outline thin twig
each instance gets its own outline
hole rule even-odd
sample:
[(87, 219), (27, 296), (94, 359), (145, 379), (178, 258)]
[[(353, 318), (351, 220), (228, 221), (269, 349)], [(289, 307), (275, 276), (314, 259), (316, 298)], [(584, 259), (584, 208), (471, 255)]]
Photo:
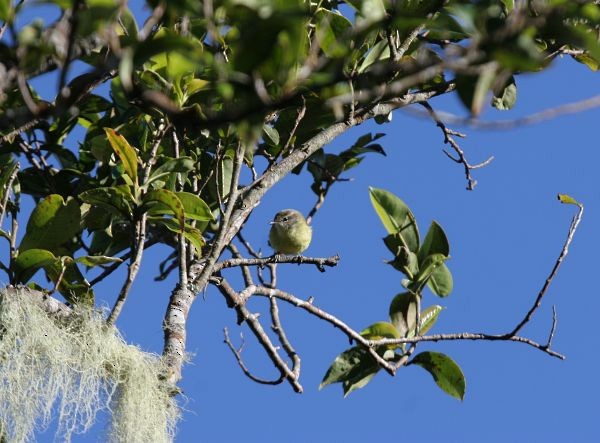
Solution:
[(60, 73), (60, 77), (58, 87), (58, 94), (66, 98), (71, 91), (65, 89), (68, 72), (72, 59), (73, 50), (78, 26), (79, 19), (78, 14), (81, 3), (81, 0), (75, 0), (72, 5), (70, 18), (68, 18), (69, 26), (67, 45), (64, 63)]
[(146, 231), (146, 222), (147, 214), (143, 213), (135, 225), (133, 253), (131, 259), (128, 269), (128, 274), (115, 303), (107, 320), (107, 324), (110, 326), (114, 325), (123, 308), (124, 304), (135, 279), (139, 270), (143, 254)]
[(285, 377), (296, 392), (300, 393), (304, 390), (297, 379), (296, 375), (279, 355), (277, 350), (264, 330), (256, 314), (252, 314), (245, 306), (245, 300), (242, 295), (235, 292), (225, 279), (221, 278), (216, 286), (219, 290), (226, 298), (228, 305), (234, 307), (238, 315), (238, 322), (242, 321), (246, 323), (264, 349), (275, 366), (280, 372), (283, 377)]
[(472, 165), (467, 160), (463, 150), (453, 137), (454, 136), (465, 138), (466, 135), (446, 127), (446, 126), (439, 118), (436, 113), (428, 102), (422, 102), (421, 105), (425, 108), (436, 123), (436, 124), (442, 131), (444, 135), (444, 143), (451, 146), (458, 156), (458, 158), (453, 157), (445, 148), (443, 151), (449, 158), (455, 162), (463, 165), (466, 179), (467, 179), (467, 190), (473, 190), (478, 182), (471, 176), (471, 171), (486, 166), (495, 158), (491, 156), (486, 160), (478, 164)]
[[(494, 130), (511, 129), (536, 124), (565, 115), (575, 114), (599, 107), (600, 107), (600, 94), (580, 101), (561, 105), (522, 117), (514, 119), (491, 121), (483, 121), (469, 117), (465, 118), (445, 111), (436, 111), (437, 116), (446, 123), (471, 127), (475, 129), (486, 130)], [(430, 114), (413, 108), (406, 107), (403, 111), (419, 117), (425, 117)]]
[(228, 329), (226, 326), (223, 331), (224, 333), (224, 341), (227, 345), (234, 355), (238, 364), (242, 370), (245, 375), (253, 381), (260, 384), (271, 385), (276, 385), (280, 384), (285, 380), (285, 376), (281, 374), (278, 379), (273, 380), (269, 380), (263, 379), (253, 375), (244, 363), (241, 356), (243, 349), (245, 343), (243, 335), (240, 333), (242, 343), (238, 349), (235, 348), (229, 337)]
[(18, 162), (14, 165), (14, 169), (8, 179), (3, 190), (4, 193), (0, 209), (0, 229), (2, 229), (2, 226), (11, 192), (11, 190), (14, 180), (15, 180), (20, 169), (20, 165)]
[(292, 361), (292, 371), (298, 380), (301, 369), (301, 359), (289, 341), (281, 323), (279, 315), (279, 310), (276, 298), (272, 297), (269, 299), (270, 305), (270, 311), (272, 322), (272, 329), (277, 335), (281, 344), (288, 356)]
[(572, 219), (565, 243), (549, 275), (545, 281), (534, 302), (533, 305), (522, 320), (513, 330), (510, 334), (512, 336), (516, 335), (531, 319), (536, 310), (538, 309), (541, 304), (542, 300), (559, 269), (565, 257), (567, 256), (569, 247), (572, 241), (583, 214), (584, 209), (583, 205), (578, 204), (578, 212)]

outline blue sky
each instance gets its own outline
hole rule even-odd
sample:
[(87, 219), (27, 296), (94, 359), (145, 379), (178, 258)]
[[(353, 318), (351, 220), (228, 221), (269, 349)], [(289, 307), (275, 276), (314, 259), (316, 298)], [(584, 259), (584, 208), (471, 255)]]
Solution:
[[(279, 265), (278, 278), (280, 288), (304, 298), (315, 296), (315, 304), (333, 313), (358, 330), (386, 317), (390, 299), (400, 291), (401, 274), (382, 262), (390, 257), (381, 239), (386, 234), (369, 201), (368, 186), (384, 187), (402, 198), (411, 208), (423, 233), (433, 219), (444, 227), (451, 243), (450, 267), (455, 284), (453, 293), (443, 301), (427, 292), (423, 305), (438, 303), (446, 306), (432, 332), (508, 332), (527, 312), (557, 258), (576, 208), (558, 203), (556, 193), (568, 193), (586, 205), (584, 217), (566, 260), (536, 315), (522, 334), (545, 343), (551, 322), (553, 304), (559, 314), (553, 349), (568, 356), (563, 362), (524, 345), (512, 343), (463, 342), (423, 344), (418, 347), (448, 353), (462, 368), (467, 380), (467, 394), (462, 403), (444, 394), (425, 371), (416, 367), (402, 368), (394, 379), (381, 372), (368, 386), (343, 399), (339, 384), (317, 391), (325, 371), (337, 354), (349, 346), (342, 333), (302, 312), (281, 305), (283, 325), (302, 358), (304, 395), (297, 395), (285, 384), (276, 387), (256, 385), (243, 375), (222, 339), (225, 325), (236, 343), (242, 330), (246, 338), (244, 360), (255, 373), (268, 378), (277, 374), (246, 328), (235, 325), (235, 313), (227, 309), (221, 295), (212, 288), (194, 304), (189, 318), (188, 349), (193, 355), (184, 372), (185, 413), (178, 432), (178, 442), (358, 442), (382, 440), (435, 442), (598, 441), (596, 398), (600, 395), (596, 324), (600, 305), (595, 279), (598, 264), (599, 182), (598, 109), (513, 130), (483, 131), (457, 127), (469, 136), (460, 144), (473, 164), (494, 154), (494, 162), (473, 174), (479, 183), (473, 192), (466, 191), (463, 170), (442, 154), (443, 136), (433, 122), (395, 111), (392, 123), (381, 126), (369, 122), (336, 139), (326, 150), (336, 152), (348, 147), (365, 132), (387, 132), (381, 140), (388, 157), (370, 155), (360, 166), (346, 174), (353, 181), (336, 184), (314, 220), (313, 243), (304, 255), (317, 256), (341, 255), (341, 263), (321, 274), (313, 266)], [(518, 102), (510, 113), (487, 109), (482, 119), (514, 118), (600, 93), (597, 74), (566, 57), (542, 73), (518, 76)], [(146, 253), (143, 266), (118, 324), (127, 340), (151, 352), (162, 353), (162, 319), (175, 276), (158, 284), (152, 279), (166, 251), (157, 246)], [(268, 222), (279, 209), (294, 207), (307, 214), (316, 199), (309, 188), (310, 176), (289, 176), (268, 193), (248, 222), (245, 234), (255, 247), (267, 252)], [(95, 291), (106, 304), (111, 305), (125, 275), (123, 270)], [(464, 114), (456, 97), (444, 97), (430, 101), (434, 108)], [(269, 312), (264, 299), (249, 304), (253, 311)], [(101, 430), (97, 430), (74, 441), (99, 441)], [(48, 78), (38, 83), (53, 93), (56, 82)]]

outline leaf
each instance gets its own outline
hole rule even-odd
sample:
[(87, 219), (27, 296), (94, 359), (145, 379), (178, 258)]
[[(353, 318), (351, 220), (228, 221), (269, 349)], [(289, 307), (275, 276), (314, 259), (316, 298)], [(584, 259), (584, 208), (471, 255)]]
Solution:
[(579, 206), (581, 206), (581, 203), (576, 200), (572, 197), (566, 194), (557, 194), (557, 197), (560, 202), (564, 204), (571, 204)]
[(156, 203), (160, 203), (169, 209), (171, 214), (179, 221), (180, 231), (184, 231), (185, 217), (185, 213), (183, 205), (181, 201), (176, 194), (165, 189), (159, 189), (148, 192), (144, 197), (142, 202), (144, 206), (151, 207)]
[(125, 185), (118, 185), (120, 186), (94, 188), (79, 194), (79, 198), (84, 202), (107, 210), (116, 215), (124, 216), (127, 220), (131, 218), (133, 211), (132, 206), (134, 202), (129, 186)]
[(456, 76), (456, 86), (459, 97), (467, 109), (469, 109), (473, 116), (477, 116), (481, 113), (485, 100), (495, 78), (495, 70), (490, 68), (486, 69), (482, 69), (481, 73), (477, 76), (460, 74)]
[(363, 61), (360, 65), (358, 69), (358, 73), (363, 73), (365, 70), (378, 61), (389, 59), (390, 55), (390, 51), (389, 46), (387, 40), (381, 40), (373, 46)]
[(372, 203), (385, 228), (389, 234), (394, 234), (399, 233), (410, 251), (417, 252), (419, 244), (419, 235), (416, 220), (406, 204), (399, 198), (387, 191), (369, 186), (370, 198)]
[(317, 40), (325, 55), (329, 58), (339, 58), (344, 56), (348, 51), (347, 40), (352, 24), (347, 18), (337, 11), (331, 11), (324, 8), (320, 8), (315, 15)]
[(422, 263), (420, 268), (419, 273), (415, 281), (416, 285), (421, 285), (430, 278), (433, 273), (435, 269), (442, 265), (448, 257), (441, 254), (437, 253), (428, 256)]
[[(201, 250), (205, 243), (203, 238), (201, 234), (202, 230), (191, 226), (185, 223), (184, 230), (184, 236), (195, 248), (197, 253), (200, 254)], [(173, 232), (179, 233), (181, 232), (180, 228), (178, 224), (175, 220), (171, 219), (151, 217), (148, 217), (148, 221), (151, 223), (158, 224), (162, 225), (168, 229)]]
[(409, 336), (409, 332), (414, 330), (416, 324), (417, 302), (417, 295), (410, 292), (405, 292), (396, 295), (391, 302), (389, 309), (389, 314), (391, 322), (398, 331), (401, 337), (405, 337)]
[(401, 338), (401, 334), (399, 330), (392, 324), (387, 322), (376, 322), (360, 332), (360, 335), (366, 338), (366, 339), (375, 341), (384, 338)]
[(89, 268), (101, 265), (112, 263), (121, 263), (123, 260), (117, 257), (113, 257), (98, 255), (89, 255), (85, 256), (79, 257), (74, 262), (80, 263)]
[(269, 141), (271, 145), (275, 146), (279, 145), (280, 141), (280, 139), (279, 132), (273, 127), (267, 124), (264, 124), (263, 129), (263, 133), (266, 137), (266, 141), (267, 139)]
[(572, 57), (577, 61), (583, 64), (584, 64), (593, 71), (598, 71), (600, 67), (600, 62), (589, 54), (587, 53), (583, 53), (581, 54), (573, 55)]
[(168, 175), (173, 172), (181, 173), (185, 173), (194, 169), (194, 162), (192, 158), (188, 157), (181, 157), (177, 158), (172, 158), (168, 160), (163, 163), (152, 172), (146, 185), (162, 178), (163, 177)]
[(433, 220), (418, 252), (419, 262), (422, 263), (429, 255), (438, 253), (449, 257), (449, 243), (446, 235), (441, 226)]
[(175, 192), (176, 195), (183, 205), (185, 217), (189, 219), (200, 221), (213, 221), (214, 217), (210, 208), (206, 202), (195, 194), (187, 192)]
[(433, 377), (437, 385), (446, 393), (460, 400), (464, 399), (466, 384), (464, 376), (460, 368), (451, 358), (444, 354), (429, 351), (420, 353), (412, 359), (411, 363), (420, 366), (429, 372)]
[(419, 335), (423, 335), (427, 333), (435, 324), (440, 313), (443, 309), (443, 307), (439, 305), (432, 305), (422, 311), (420, 317)]
[(396, 255), (394, 259), (387, 262), (389, 264), (397, 270), (407, 275), (412, 280), (419, 271), (419, 264), (417, 255), (404, 246), (401, 246), (402, 243), (398, 240), (399, 234), (387, 236), (384, 241), (390, 250), (396, 250)]
[(328, 369), (319, 387), (319, 390), (330, 384), (342, 382), (345, 396), (354, 390), (364, 386), (369, 382), (379, 369), (374, 359), (369, 355), (367, 350), (361, 347), (353, 347), (338, 355), (332, 364)]
[(137, 169), (138, 159), (136, 151), (127, 141), (124, 137), (111, 128), (104, 128), (109, 142), (114, 151), (120, 159), (123, 165), (125, 172), (131, 179), (133, 183), (137, 183)]
[(0, 20), (4, 22), (11, 22), (12, 15), (12, 8), (11, 6), (12, 0), (0, 0)]
[(432, 291), (435, 294), (441, 297), (447, 296), (452, 292), (453, 286), (453, 280), (452, 275), (445, 263), (443, 263), (434, 269), (428, 281), (428, 286)]
[(72, 240), (80, 231), (81, 213), (79, 204), (74, 198), (68, 198), (65, 203), (62, 196), (57, 194), (50, 194), (39, 202), (31, 214), (26, 228), (26, 232), (19, 247), (20, 251), (36, 248), (52, 250), (54, 248)]
[(342, 381), (344, 396), (345, 398), (352, 392), (367, 385), (380, 369), (373, 358), (368, 354), (361, 362), (361, 363), (353, 368), (348, 375), (347, 379)]
[(41, 268), (49, 265), (53, 263), (57, 260), (56, 256), (50, 251), (43, 249), (33, 248), (35, 249), (29, 249), (20, 253), (14, 261), (15, 279), (20, 283), (25, 283)]
[(517, 97), (517, 89), (514, 77), (512, 75), (508, 82), (502, 86), (499, 90), (494, 90), (493, 92), (494, 94), (491, 102), (492, 106), (500, 110), (507, 110), (511, 109), (514, 105), (516, 101)]

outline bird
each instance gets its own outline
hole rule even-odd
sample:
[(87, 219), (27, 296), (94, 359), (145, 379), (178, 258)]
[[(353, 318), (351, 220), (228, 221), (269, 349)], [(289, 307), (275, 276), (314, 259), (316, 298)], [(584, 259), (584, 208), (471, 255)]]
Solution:
[(298, 255), (307, 249), (310, 244), (312, 237), (312, 230), (304, 217), (299, 211), (292, 209), (285, 209), (278, 212), (271, 223), (271, 227), (269, 235), (269, 245), (274, 249), (275, 254)]

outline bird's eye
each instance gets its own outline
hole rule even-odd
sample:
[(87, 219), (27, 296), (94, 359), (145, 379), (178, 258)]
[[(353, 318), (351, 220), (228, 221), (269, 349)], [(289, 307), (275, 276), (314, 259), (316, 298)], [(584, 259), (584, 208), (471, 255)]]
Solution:
[(288, 221), (288, 217), (283, 217), (282, 221), (285, 222), (287, 222)]

